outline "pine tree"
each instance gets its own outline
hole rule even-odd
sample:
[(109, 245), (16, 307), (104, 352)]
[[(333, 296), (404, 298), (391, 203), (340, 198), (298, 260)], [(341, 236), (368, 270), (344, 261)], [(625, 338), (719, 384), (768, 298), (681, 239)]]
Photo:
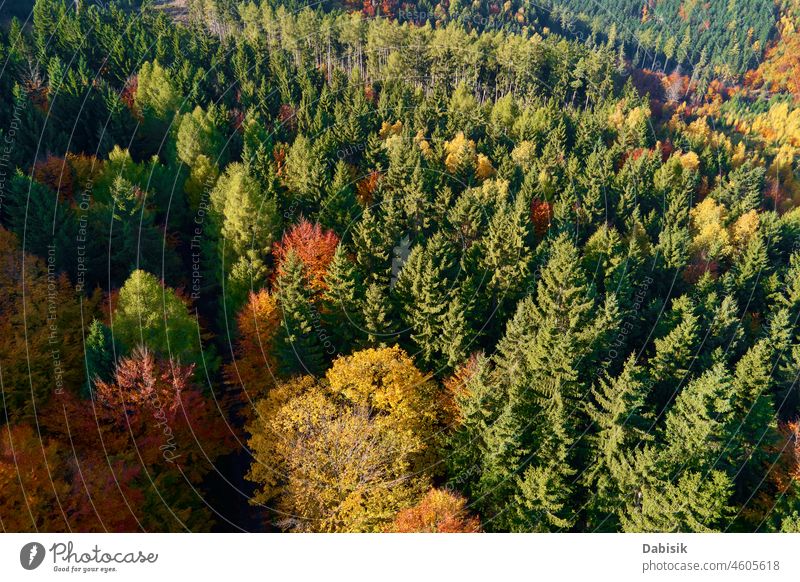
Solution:
[(408, 227), (411, 233), (419, 233), (426, 230), (430, 227), (430, 203), (428, 193), (424, 179), (421, 161), (418, 159), (412, 173), (409, 181), (405, 186), (402, 199), (404, 211)]
[(357, 216), (358, 206), (355, 195), (355, 189), (348, 165), (343, 160), (339, 160), (335, 166), (333, 179), (329, 187), (328, 192), (321, 204), (319, 219), (323, 226), (342, 234), (352, 228)]
[(282, 315), (282, 320), (276, 347), (280, 371), (287, 376), (297, 373), (315, 374), (322, 370), (323, 362), (323, 349), (319, 311), (311, 303), (307, 282), (305, 278), (303, 265), (296, 253), (290, 251), (285, 260), (282, 272), (277, 281), (278, 297)]
[(322, 301), (323, 317), (326, 327), (332, 334), (341, 353), (349, 353), (362, 326), (362, 313), (364, 298), (364, 290), (355, 267), (342, 244), (339, 244), (324, 279), (326, 288), (323, 293)]
[(363, 320), (363, 329), (365, 336), (362, 344), (366, 347), (384, 347), (393, 344), (396, 338), (396, 333), (392, 317), (392, 313), (387, 295), (379, 284), (373, 282), (367, 288), (361, 316)]
[(683, 296), (673, 301), (670, 317), (672, 328), (665, 336), (655, 340), (655, 354), (650, 363), (650, 374), (654, 382), (653, 393), (654, 404), (659, 413), (675, 396), (681, 385), (688, 381), (695, 361), (700, 329), (694, 306), (689, 297)]
[(86, 386), (81, 391), (82, 396), (86, 397), (91, 396), (95, 380), (110, 381), (114, 364), (114, 354), (110, 330), (99, 320), (94, 319), (90, 325), (85, 340), (85, 355), (87, 374)]
[(493, 358), (498, 370), (498, 375), (504, 378), (514, 378), (523, 371), (526, 364), (526, 352), (533, 339), (537, 323), (536, 308), (532, 298), (526, 295), (517, 305), (514, 316), (507, 323), (504, 335), (497, 344), (496, 352)]
[(391, 272), (390, 255), (394, 242), (383, 228), (380, 217), (374, 208), (368, 206), (364, 210), (360, 220), (356, 225), (353, 231), (353, 244), (356, 255), (356, 263), (360, 272), (366, 274), (365, 283), (377, 283), (385, 285), (389, 283)]
[(764, 311), (766, 300), (766, 292), (764, 284), (771, 272), (766, 243), (762, 234), (759, 232), (749, 240), (742, 254), (735, 262), (731, 270), (726, 273), (724, 284), (729, 292), (735, 295), (739, 303), (746, 311), (759, 312)]
[(464, 304), (456, 293), (450, 302), (447, 311), (444, 316), (442, 327), (442, 333), (440, 341), (442, 355), (441, 366), (452, 369), (462, 362), (466, 355), (470, 344), (470, 331), (466, 321)]
[(704, 471), (713, 468), (720, 468), (720, 460), (736, 427), (731, 427), (733, 407), (731, 400), (733, 394), (730, 376), (722, 363), (718, 363), (683, 388), (665, 418), (665, 438), (666, 448), (664, 454), (665, 462), (678, 470), (691, 470)]
[(587, 512), (589, 517), (588, 524), (591, 531), (617, 531), (616, 510), (623, 501), (623, 484), (625, 480), (626, 459), (639, 445), (652, 440), (650, 430), (653, 425), (652, 415), (646, 405), (647, 385), (642, 381), (645, 374), (637, 367), (635, 358), (632, 354), (626, 361), (620, 374), (614, 378), (607, 375), (599, 380), (592, 389), (592, 400), (587, 405), (587, 413), (592, 423), (591, 452), (590, 467), (584, 477), (590, 497)]
[(452, 249), (449, 243), (441, 233), (436, 233), (423, 248), (419, 247), (414, 249), (399, 275), (396, 287), (396, 292), (403, 306), (404, 320), (409, 327), (411, 339), (416, 345), (419, 351), (416, 355), (424, 366), (432, 366), (438, 362), (442, 349), (442, 342), (444, 327), (448, 306), (448, 290), (450, 286), (449, 271), (452, 265)]
[[(691, 532), (702, 533), (723, 531), (729, 526), (733, 513), (730, 504), (732, 484), (725, 472), (714, 470), (707, 473), (685, 472), (673, 480), (669, 478), (659, 478), (660, 474), (651, 467), (637, 467), (640, 482), (619, 515), (623, 532)], [(651, 471), (650, 478), (643, 471)]]
[(733, 467), (737, 488), (746, 497), (753, 495), (763, 481), (764, 468), (771, 462), (767, 450), (778, 441), (776, 414), (773, 394), (775, 361), (777, 354), (766, 337), (753, 345), (736, 364), (732, 381), (733, 433), (726, 448), (727, 462)]
[(548, 261), (542, 270), (537, 286), (537, 316), (541, 321), (549, 317), (563, 334), (575, 334), (578, 349), (587, 349), (597, 336), (592, 321), (592, 311), (594, 304), (594, 288), (588, 283), (580, 265), (580, 259), (576, 248), (566, 235), (562, 234), (553, 243)]
[[(500, 206), (490, 220), (487, 234), (481, 243), (484, 250), (482, 267), (489, 277), (487, 292), (496, 297), (496, 301), (501, 305), (515, 302), (519, 292), (526, 282), (530, 272), (529, 221), (529, 210), (522, 197), (518, 197), (514, 203), (506, 203)], [(502, 308), (498, 316), (502, 317), (505, 313)]]
[(572, 477), (575, 472), (571, 467), (568, 455), (572, 439), (568, 434), (564, 408), (560, 399), (555, 399), (550, 405), (545, 407), (536, 422), (536, 447), (532, 461), (521, 477), (517, 478), (517, 492), (510, 507), (510, 531), (534, 532), (562, 531), (569, 528), (577, 517), (572, 502)]
[(448, 453), (445, 457), (451, 487), (459, 490), (469, 497), (475, 498), (477, 494), (475, 488), (481, 478), (483, 458), (488, 431), (495, 420), (500, 398), (492, 378), (492, 367), (490, 359), (480, 352), (466, 371), (467, 376), (462, 385), (460, 379), (456, 380), (457, 384), (453, 392), (453, 398), (455, 410), (454, 430), (447, 438), (447, 447)]

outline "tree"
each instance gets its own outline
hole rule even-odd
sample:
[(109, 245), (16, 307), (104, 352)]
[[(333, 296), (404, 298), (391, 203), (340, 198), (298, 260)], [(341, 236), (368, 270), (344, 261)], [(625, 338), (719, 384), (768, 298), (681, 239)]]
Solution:
[(357, 217), (358, 207), (355, 184), (351, 174), (351, 169), (344, 160), (340, 160), (336, 163), (332, 180), (326, 196), (321, 204), (319, 219), (323, 226), (339, 233), (343, 233), (351, 228)]
[(279, 367), (276, 357), (276, 343), (281, 325), (281, 313), (276, 296), (263, 289), (249, 294), (248, 301), (242, 308), (237, 316), (238, 339), (232, 360), (225, 368), (226, 380), (230, 386), (241, 387), (243, 398), (249, 402), (253, 401), (266, 394), (267, 390), (276, 384)]
[(363, 321), (363, 329), (365, 337), (363, 341), (365, 347), (386, 347), (396, 336), (396, 329), (392, 317), (388, 296), (378, 283), (373, 282), (367, 288), (361, 314)]
[(141, 465), (160, 502), (140, 509), (144, 522), (160, 529), (189, 530), (207, 529), (210, 521), (210, 511), (198, 500), (195, 488), (214, 467), (214, 461), (221, 455), (230, 452), (234, 441), (219, 407), (192, 382), (193, 365), (184, 366), (174, 360), (158, 359), (147, 348), (139, 347), (118, 362), (111, 382), (98, 381), (95, 388), (93, 412), (101, 422), (107, 454), (124, 457), (131, 466)]
[(468, 184), (472, 182), (472, 174), (474, 174), (477, 157), (474, 141), (466, 138), (463, 132), (458, 132), (453, 139), (445, 144), (445, 152), (446, 156), (444, 162), (447, 171), (458, 181)]
[(324, 279), (324, 291), (322, 299), (323, 318), (327, 327), (332, 332), (341, 353), (348, 353), (363, 330), (362, 309), (365, 301), (363, 285), (352, 261), (341, 242), (337, 246)]
[(42, 257), (52, 257), (56, 271), (63, 271), (74, 277), (77, 273), (74, 259), (76, 252), (76, 239), (77, 226), (74, 214), (66, 202), (62, 202), (58, 194), (37, 182), (18, 172), (10, 179), (7, 201), (3, 213), (9, 227), (19, 239), (24, 241), (24, 251)]
[[(505, 202), (497, 210), (490, 220), (487, 234), (482, 242), (483, 252), (481, 266), (486, 272), (488, 280), (487, 291), (497, 297), (496, 301), (501, 305), (515, 302), (520, 290), (524, 285), (530, 273), (529, 220), (528, 208), (521, 196), (512, 203)], [(505, 311), (501, 309), (499, 316), (505, 315)]]
[(199, 105), (190, 113), (183, 114), (178, 125), (176, 145), (178, 158), (183, 162), (194, 169), (200, 156), (204, 156), (206, 160), (211, 161), (218, 167), (223, 167), (227, 164), (228, 156), (226, 149), (226, 137), (224, 131), (227, 119), (224, 110), (212, 104), (206, 112)]
[(325, 164), (321, 163), (319, 154), (315, 150), (311, 140), (301, 133), (290, 148), (281, 175), (282, 182), (289, 192), (292, 200), (296, 200), (304, 211), (315, 210), (328, 191), (328, 178), (325, 168)]
[(599, 379), (592, 389), (592, 401), (587, 404), (587, 413), (592, 422), (591, 452), (593, 460), (585, 477), (591, 496), (588, 509), (590, 531), (616, 531), (618, 524), (616, 520), (616, 510), (624, 500), (623, 485), (625, 481), (626, 459), (642, 444), (652, 440), (650, 430), (653, 425), (653, 420), (646, 405), (647, 387), (643, 380), (642, 370), (637, 367), (635, 356), (629, 356), (620, 374), (616, 377), (605, 376)]
[(718, 364), (690, 383), (680, 392), (666, 418), (665, 434), (666, 448), (665, 454), (672, 466), (684, 469), (701, 471), (722, 465), (720, 461), (730, 443), (735, 427), (730, 427), (732, 404), (731, 400), (732, 394), (731, 379), (722, 363)]
[(462, 497), (442, 489), (431, 489), (419, 503), (398, 513), (388, 531), (400, 533), (476, 533), (480, 531), (480, 521), (469, 514), (466, 508), (467, 501)]
[(675, 397), (682, 383), (686, 382), (690, 377), (690, 372), (696, 356), (695, 350), (699, 339), (699, 324), (698, 319), (694, 312), (695, 307), (689, 297), (684, 296), (674, 300), (668, 321), (673, 327), (665, 336), (655, 340), (655, 356), (650, 360), (651, 370), (650, 374), (655, 384), (653, 394), (657, 407), (664, 407)]
[(627, 503), (626, 508), (620, 516), (623, 532), (686, 532), (701, 533), (722, 531), (729, 525), (731, 517), (730, 497), (732, 489), (730, 479), (721, 471), (713, 470), (707, 475), (694, 472), (683, 472), (675, 481), (668, 479), (661, 481), (651, 479), (649, 484), (638, 487)]
[(145, 346), (159, 356), (173, 358), (183, 363), (192, 363), (199, 366), (212, 365), (215, 359), (211, 348), (206, 348), (206, 354), (200, 338), (204, 335), (197, 319), (191, 315), (184, 301), (172, 290), (166, 287), (153, 275), (141, 270), (135, 270), (120, 289), (111, 320), (111, 329), (115, 341), (120, 342), (124, 350), (131, 350), (138, 346)]
[(275, 260), (276, 272), (279, 277), (283, 273), (282, 268), (288, 254), (293, 251), (299, 260), (303, 263), (306, 276), (313, 292), (323, 291), (326, 287), (326, 274), (339, 245), (339, 239), (333, 231), (324, 231), (319, 223), (314, 224), (302, 218), (298, 223), (285, 232), (281, 240), (274, 245), (273, 254)]
[(248, 443), (255, 457), (247, 478), (259, 484), (253, 503), (274, 502), (278, 526), (293, 531), (381, 531), (391, 523), (398, 511), (410, 506), (428, 487), (431, 465), (426, 463), (436, 415), (433, 398), (433, 387), (414, 367), (409, 357), (396, 347), (382, 350), (367, 350), (337, 359), (322, 382), (308, 376), (298, 377), (275, 388), (256, 406), (257, 418), (248, 429), (253, 436)]
[(264, 284), (267, 274), (266, 262), (277, 231), (279, 222), (276, 198), (269, 192), (262, 192), (260, 185), (252, 178), (244, 164), (234, 163), (229, 165), (209, 196), (213, 211), (212, 220), (208, 231), (208, 243), (217, 247), (210, 250), (222, 260), (219, 270), (214, 269), (214, 278), (225, 280), (227, 284), (226, 301), (235, 312), (246, 299), (249, 291), (257, 289)]
[[(453, 261), (453, 252), (450, 242), (440, 233), (436, 233), (424, 247), (419, 246), (412, 250), (398, 277), (395, 292), (404, 306), (404, 319), (411, 331), (411, 339), (419, 349), (417, 357), (422, 364), (429, 367), (434, 366), (440, 361), (443, 345), (443, 335), (448, 306), (448, 289), (452, 284), (450, 277)], [(451, 320), (451, 333), (456, 331), (457, 322)]]
[(443, 319), (441, 343), (442, 355), (441, 364), (446, 367), (452, 369), (462, 362), (467, 353), (470, 342), (470, 332), (465, 315), (465, 308), (458, 294), (450, 302)]
[(282, 274), (278, 277), (276, 285), (281, 317), (281, 325), (275, 348), (281, 372), (285, 375), (304, 372), (313, 374), (322, 370), (324, 350), (320, 314), (316, 307), (312, 304), (311, 295), (304, 265), (297, 253), (290, 249), (285, 259)]
[(526, 532), (536, 532), (559, 531), (570, 528), (575, 518), (575, 513), (571, 505), (572, 488), (570, 479), (574, 473), (568, 458), (569, 448), (573, 442), (567, 432), (568, 423), (566, 421), (562, 404), (557, 399), (551, 406), (545, 407), (538, 422), (536, 440), (538, 444), (534, 462), (526, 467), (522, 476), (517, 478), (517, 492), (509, 505), (511, 515), (507, 518), (511, 531)]
[(116, 285), (121, 284), (134, 268), (138, 268), (155, 273), (163, 274), (164, 278), (178, 271), (179, 260), (171, 247), (165, 229), (155, 225), (155, 213), (146, 205), (147, 193), (119, 174), (110, 185), (108, 203), (95, 204), (90, 210), (92, 236), (86, 247), (92, 247), (91, 273), (110, 273), (110, 283)]
[[(37, 409), (43, 406), (55, 393), (76, 390), (84, 382), (84, 368), (81, 350), (82, 340), (81, 308), (76, 294), (66, 275), (57, 273), (53, 264), (21, 251), (14, 235), (0, 227), (0, 337), (0, 367), (2, 367), (3, 397), (0, 401), (0, 424), (34, 418)], [(84, 308), (91, 313), (92, 302), (84, 301)]]
[(94, 384), (97, 379), (108, 381), (114, 366), (113, 342), (110, 330), (100, 321), (94, 318), (89, 327), (85, 342), (85, 356), (87, 375), (86, 389), (82, 391), (82, 396), (90, 396)]
[(67, 472), (67, 458), (62, 446), (56, 440), (44, 439), (29, 426), (23, 424), (5, 428), (0, 439), (0, 521), (5, 532), (69, 532), (69, 521), (64, 504), (70, 500), (70, 485), (65, 479)]
[(177, 112), (180, 102), (180, 97), (173, 85), (169, 72), (158, 61), (148, 62), (143, 63), (137, 75), (137, 89), (134, 101), (137, 108), (144, 116), (152, 116), (159, 120), (163, 120)]

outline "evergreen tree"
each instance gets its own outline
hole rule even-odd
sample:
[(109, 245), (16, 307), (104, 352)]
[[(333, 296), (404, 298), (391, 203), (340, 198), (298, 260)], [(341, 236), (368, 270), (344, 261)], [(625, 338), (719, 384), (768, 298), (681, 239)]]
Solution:
[(82, 392), (82, 396), (86, 397), (91, 396), (95, 380), (110, 381), (114, 363), (114, 351), (110, 330), (98, 320), (94, 319), (90, 325), (85, 340), (85, 356), (87, 372), (87, 382), (85, 388)]
[(699, 324), (692, 301), (686, 295), (673, 301), (669, 319), (672, 327), (666, 335), (655, 340), (655, 354), (650, 362), (651, 369), (650, 374), (654, 383), (652, 396), (656, 409), (659, 413), (675, 396), (681, 388), (689, 380), (696, 357), (696, 349), (699, 339)]
[(344, 247), (339, 244), (325, 276), (326, 288), (323, 293), (323, 319), (327, 329), (331, 331), (339, 350), (344, 353), (349, 352), (359, 334), (363, 324), (362, 317), (362, 311), (364, 299), (364, 291), (358, 274)]
[(469, 330), (466, 319), (464, 305), (457, 293), (450, 301), (447, 311), (444, 316), (442, 327), (441, 344), (442, 357), (441, 362), (442, 366), (453, 369), (464, 360), (470, 343)]
[(333, 178), (326, 196), (321, 204), (320, 215), (320, 221), (322, 225), (339, 233), (344, 233), (351, 229), (356, 219), (358, 207), (355, 196), (355, 190), (348, 165), (343, 160), (339, 160), (335, 166)]
[(644, 443), (652, 440), (653, 418), (646, 404), (647, 386), (642, 380), (642, 370), (637, 367), (635, 357), (630, 355), (618, 377), (601, 377), (592, 389), (592, 400), (587, 405), (587, 413), (592, 422), (591, 453), (590, 468), (584, 477), (590, 497), (587, 511), (590, 531), (617, 531), (616, 511), (624, 501), (623, 489), (629, 456)]
[(396, 337), (396, 333), (388, 296), (378, 283), (373, 282), (367, 288), (361, 316), (363, 320), (363, 329), (366, 337), (362, 340), (365, 347), (385, 347), (393, 344)]
[(312, 304), (302, 262), (294, 251), (290, 251), (285, 260), (282, 271), (277, 281), (278, 296), (282, 319), (276, 345), (276, 352), (281, 373), (288, 376), (298, 373), (312, 374), (319, 373), (323, 368), (324, 353), (320, 333), (320, 315), (315, 306)]

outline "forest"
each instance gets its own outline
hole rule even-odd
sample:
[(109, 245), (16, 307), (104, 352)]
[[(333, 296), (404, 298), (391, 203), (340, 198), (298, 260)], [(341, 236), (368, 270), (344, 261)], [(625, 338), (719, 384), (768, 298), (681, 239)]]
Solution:
[(208, 531), (362, 532), (800, 532), (800, 184), (797, 177), (800, 142), (800, 5), (794, 0), (543, 2), (334, 2), (191, 0), (187, 2), (36, 0), (29, 11), (0, 14), (0, 530), (5, 532)]

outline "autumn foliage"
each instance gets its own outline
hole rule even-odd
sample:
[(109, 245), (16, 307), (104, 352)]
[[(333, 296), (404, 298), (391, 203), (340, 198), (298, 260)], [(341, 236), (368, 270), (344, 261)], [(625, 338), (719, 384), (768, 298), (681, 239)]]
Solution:
[(274, 295), (263, 289), (249, 295), (248, 301), (237, 316), (239, 339), (236, 346), (233, 361), (226, 366), (225, 373), (228, 384), (237, 390), (241, 388), (241, 398), (247, 402), (264, 395), (267, 389), (274, 385), (278, 367), (277, 361), (274, 355), (275, 341), (281, 322), (280, 310)]
[(247, 429), (253, 435), (249, 443), (255, 459), (248, 477), (259, 485), (252, 503), (267, 503), (276, 509), (274, 520), (282, 529), (293, 531), (382, 531), (389, 525), (398, 511), (413, 504), (427, 488), (433, 463), (430, 455), (434, 440), (437, 412), (433, 383), (418, 371), (409, 357), (399, 348), (365, 350), (336, 360), (322, 381), (306, 375), (297, 377), (278, 386), (256, 405), (256, 416)]
[[(39, 434), (33, 433), (27, 425), (17, 425), (5, 441), (0, 454), (0, 515), (7, 526), (12, 523), (15, 530), (77, 531), (204, 530), (211, 526), (211, 516), (202, 503), (197, 507), (198, 488), (218, 457), (230, 451), (233, 441), (218, 405), (191, 382), (192, 367), (157, 358), (145, 348), (135, 348), (130, 356), (120, 360), (110, 381), (97, 380), (91, 401), (87, 401), (68, 391), (55, 395), (39, 415)], [(15, 482), (16, 472), (18, 467), (30, 466), (21, 489)], [(7, 522), (6, 516), (14, 516), (19, 522)], [(26, 503), (31, 505), (31, 511), (20, 510)]]
[(537, 237), (542, 238), (547, 232), (553, 219), (553, 212), (551, 204), (549, 202), (537, 199), (534, 199), (531, 204), (531, 220), (534, 226), (534, 231)]
[(431, 489), (419, 503), (412, 507), (399, 512), (389, 531), (400, 533), (475, 533), (480, 532), (480, 523), (479, 519), (469, 514), (466, 508), (466, 499), (459, 495), (441, 489)]
[(35, 164), (33, 170), (33, 179), (46, 186), (59, 195), (63, 199), (68, 199), (72, 198), (74, 190), (74, 179), (71, 166), (65, 158), (49, 155), (47, 158)]
[(284, 261), (290, 252), (294, 251), (304, 266), (311, 288), (317, 291), (326, 289), (324, 279), (339, 242), (339, 237), (332, 231), (323, 229), (319, 223), (312, 223), (306, 219), (302, 219), (285, 233), (281, 240), (274, 245), (273, 255), (275, 259), (277, 276), (281, 275)]

